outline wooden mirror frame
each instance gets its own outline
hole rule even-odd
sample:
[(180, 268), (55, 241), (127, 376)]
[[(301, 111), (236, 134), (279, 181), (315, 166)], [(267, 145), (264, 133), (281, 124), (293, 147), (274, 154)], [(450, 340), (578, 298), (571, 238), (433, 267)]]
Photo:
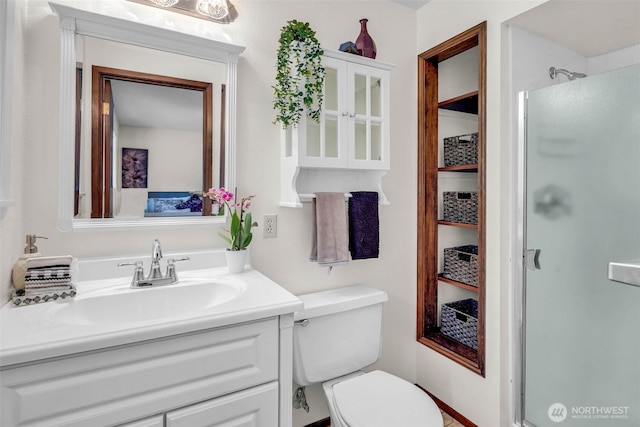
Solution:
[[(212, 169), (213, 153), (212, 139), (213, 127), (213, 105), (212, 100), (213, 84), (208, 82), (202, 82), (152, 74), (106, 67), (94, 66), (92, 68), (92, 96), (91, 100), (92, 110), (91, 155), (91, 218), (112, 218), (112, 213), (107, 205), (107, 201), (111, 199), (111, 188), (107, 183), (111, 182), (111, 167), (110, 156), (106, 156), (104, 139), (107, 132), (103, 118), (102, 100), (106, 99), (106, 80), (116, 80), (191, 90), (202, 92), (203, 100), (203, 123), (202, 160), (203, 170), (202, 189), (207, 189), (213, 187), (213, 173)], [(204, 198), (202, 216), (212, 215), (211, 199)]]

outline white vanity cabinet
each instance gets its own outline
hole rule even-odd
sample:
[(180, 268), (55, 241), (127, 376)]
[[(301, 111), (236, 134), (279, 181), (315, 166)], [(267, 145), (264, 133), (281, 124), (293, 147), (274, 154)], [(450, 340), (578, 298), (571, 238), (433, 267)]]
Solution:
[(277, 404), (278, 400), (278, 382), (273, 382), (259, 386), (253, 388), (170, 412), (166, 414), (166, 427), (223, 427), (253, 425), (258, 426), (276, 426), (278, 422)]
[(298, 125), (282, 130), (282, 168), (281, 205), (297, 207), (317, 191), (340, 191), (347, 192), (357, 190), (379, 191), (382, 201), (387, 202), (380, 188), (380, 180), (390, 166), (390, 71), (394, 66), (379, 61), (351, 54), (326, 50), (322, 60), (326, 70), (323, 109), (318, 123), (303, 115)]
[(254, 426), (291, 426), (291, 401), (281, 402), (280, 391), (290, 389), (290, 358), (281, 355), (290, 353), (292, 316), (288, 314), (256, 321), (82, 353), (11, 366), (3, 367), (1, 395), (3, 406), (1, 426), (121, 426), (134, 427), (245, 425), (248, 419)]

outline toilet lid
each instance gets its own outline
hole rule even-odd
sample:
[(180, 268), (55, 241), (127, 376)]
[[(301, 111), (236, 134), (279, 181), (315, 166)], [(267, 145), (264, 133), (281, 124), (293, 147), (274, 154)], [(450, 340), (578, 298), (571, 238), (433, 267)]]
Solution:
[(402, 379), (382, 371), (374, 371), (337, 383), (333, 385), (334, 401), (341, 417), (349, 427), (443, 427), (443, 420), (439, 409), (427, 394), (414, 385)]

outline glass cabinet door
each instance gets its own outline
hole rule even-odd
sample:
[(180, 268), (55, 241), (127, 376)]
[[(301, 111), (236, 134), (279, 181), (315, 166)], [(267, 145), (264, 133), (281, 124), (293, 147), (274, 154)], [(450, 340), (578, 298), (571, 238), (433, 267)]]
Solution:
[(319, 123), (307, 117), (305, 119), (305, 130), (306, 138), (303, 139), (305, 152), (304, 160), (305, 166), (322, 167), (347, 167), (347, 162), (345, 136), (345, 127), (341, 119), (347, 109), (344, 95), (346, 86), (345, 77), (346, 68), (344, 63), (330, 58), (324, 58), (323, 61), (326, 71), (324, 93), (324, 103)]
[(388, 153), (385, 152), (384, 135), (385, 130), (384, 122), (388, 107), (388, 92), (385, 87), (389, 81), (381, 75), (373, 75), (371, 68), (366, 67), (355, 64), (351, 64), (349, 71), (349, 110), (351, 143), (350, 156), (350, 167), (363, 168), (380, 168), (388, 166)]

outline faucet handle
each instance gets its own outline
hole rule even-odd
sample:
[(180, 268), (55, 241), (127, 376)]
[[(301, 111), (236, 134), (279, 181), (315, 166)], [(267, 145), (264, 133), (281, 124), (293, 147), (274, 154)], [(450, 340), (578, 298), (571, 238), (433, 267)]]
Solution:
[(191, 259), (188, 257), (184, 257), (182, 258), (172, 258), (167, 260), (167, 265), (165, 277), (170, 278), (177, 280), (177, 276), (175, 268), (175, 262), (185, 261)]
[(129, 266), (135, 266), (137, 270), (137, 268), (142, 268), (143, 264), (143, 262), (141, 261), (135, 261), (137, 262), (122, 263), (118, 263), (117, 265), (118, 267)]
[(141, 261), (137, 261), (133, 263), (121, 263), (117, 264), (118, 267), (129, 266), (135, 266), (131, 285), (133, 286), (139, 281), (144, 279), (143, 262)]

